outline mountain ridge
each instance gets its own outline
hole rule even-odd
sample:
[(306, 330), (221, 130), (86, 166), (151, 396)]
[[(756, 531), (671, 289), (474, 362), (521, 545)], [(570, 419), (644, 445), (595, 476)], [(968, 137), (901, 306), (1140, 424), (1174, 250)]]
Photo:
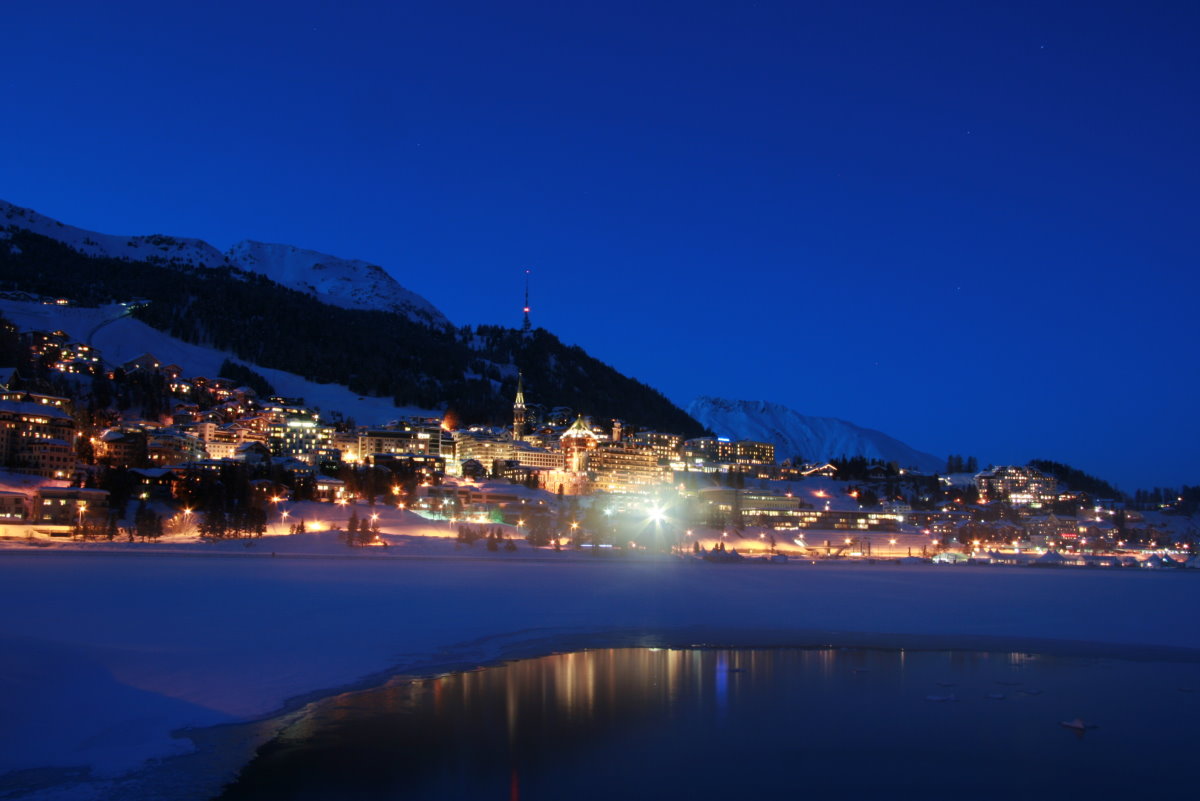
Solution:
[(824, 461), (845, 456), (857, 456), (897, 463), (902, 467), (919, 469), (924, 472), (938, 472), (944, 470), (946, 460), (918, 450), (885, 433), (836, 418), (805, 415), (781, 404), (764, 401), (734, 400), (710, 396), (699, 396), (687, 406), (686, 411), (701, 424), (721, 435), (773, 443), (779, 460), (799, 456), (809, 461)]
[(311, 295), (329, 304), (349, 309), (390, 311), (424, 324), (445, 327), (452, 324), (430, 301), (403, 286), (384, 267), (361, 260), (343, 258), (291, 245), (265, 243), (247, 239), (222, 252), (202, 239), (171, 236), (159, 234), (127, 236), (106, 234), (71, 226), (33, 210), (0, 199), (0, 228), (18, 228), (53, 239), (86, 256), (146, 262), (169, 268), (230, 268), (262, 275), (282, 285)]

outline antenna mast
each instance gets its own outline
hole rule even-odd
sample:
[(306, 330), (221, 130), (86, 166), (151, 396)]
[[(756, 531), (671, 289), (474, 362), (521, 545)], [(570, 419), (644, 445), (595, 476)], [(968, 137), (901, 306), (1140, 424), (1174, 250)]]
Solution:
[(530, 269), (524, 270), (525, 278), (525, 297), (523, 310), (524, 316), (522, 329), (523, 333), (527, 334), (531, 331), (529, 295), (529, 283)]

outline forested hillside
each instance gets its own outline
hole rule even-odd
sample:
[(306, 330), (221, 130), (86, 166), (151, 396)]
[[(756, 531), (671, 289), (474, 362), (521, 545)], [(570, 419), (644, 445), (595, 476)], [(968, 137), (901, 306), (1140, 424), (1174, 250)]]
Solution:
[(231, 268), (169, 266), (119, 259), (86, 256), (57, 241), (13, 227), (0, 245), (0, 288), (70, 298), (83, 306), (139, 298), (150, 302), (133, 313), (146, 323), (183, 340), (232, 352), (245, 361), (294, 373), (317, 382), (342, 384), (359, 394), (393, 398), (397, 404), (451, 409), (462, 422), (502, 422), (510, 419), (517, 367), (524, 372), (527, 397), (546, 406), (567, 406), (600, 419), (619, 417), (636, 424), (695, 436), (704, 428), (653, 388), (625, 376), (541, 328), (528, 334), (496, 327), (449, 329), (428, 327), (391, 312), (352, 310), (331, 306), (258, 275)]

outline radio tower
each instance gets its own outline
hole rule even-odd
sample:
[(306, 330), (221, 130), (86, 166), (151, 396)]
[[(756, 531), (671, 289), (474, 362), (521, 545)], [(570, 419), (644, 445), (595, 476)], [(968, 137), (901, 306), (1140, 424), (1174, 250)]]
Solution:
[(525, 278), (525, 298), (523, 310), (524, 316), (522, 328), (522, 332), (527, 336), (531, 330), (529, 296), (529, 281), (530, 269), (524, 270)]

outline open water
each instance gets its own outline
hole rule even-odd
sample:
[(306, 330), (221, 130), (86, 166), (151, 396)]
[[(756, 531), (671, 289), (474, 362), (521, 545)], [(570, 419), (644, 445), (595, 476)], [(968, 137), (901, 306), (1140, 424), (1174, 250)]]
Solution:
[[(1195, 797), (1200, 744), (1200, 664), (993, 652), (844, 649), (665, 649), (627, 648), (560, 654), (342, 695), (312, 704), (264, 748), (220, 797), (224, 801), (276, 799), (505, 800), (822, 798), (919, 799), (1122, 799)], [(1079, 719), (1082, 730), (1061, 725)]]

